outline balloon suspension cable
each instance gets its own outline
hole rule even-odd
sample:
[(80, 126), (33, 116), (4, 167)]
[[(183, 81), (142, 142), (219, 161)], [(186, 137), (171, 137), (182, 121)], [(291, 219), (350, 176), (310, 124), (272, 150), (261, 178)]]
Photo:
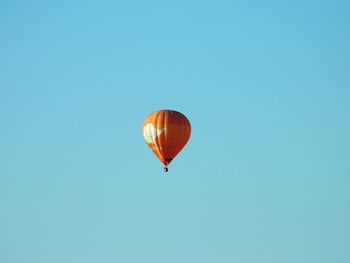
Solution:
[(164, 172), (168, 172), (168, 167), (165, 166), (163, 170)]

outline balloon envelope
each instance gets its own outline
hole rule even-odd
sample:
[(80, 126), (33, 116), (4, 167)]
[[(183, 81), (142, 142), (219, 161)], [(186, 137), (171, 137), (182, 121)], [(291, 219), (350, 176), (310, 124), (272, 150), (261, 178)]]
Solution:
[(144, 121), (142, 129), (143, 135), (148, 145), (163, 164), (167, 167), (170, 163), (175, 157), (183, 148), (187, 143), (190, 137), (191, 131), (191, 126), (189, 120), (181, 113), (176, 111), (170, 110), (160, 110), (154, 112), (147, 116)]

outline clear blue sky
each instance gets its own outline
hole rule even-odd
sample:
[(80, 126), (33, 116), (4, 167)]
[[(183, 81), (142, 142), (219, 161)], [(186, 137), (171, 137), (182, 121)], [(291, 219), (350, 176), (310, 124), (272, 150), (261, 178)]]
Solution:
[[(1, 1), (0, 9), (0, 263), (93, 263), (97, 262), (204, 263), (341, 263), (350, 262), (350, 102), (350, 1), (309, 1), (112, 1)], [(147, 147), (140, 132), (143, 120), (150, 112), (163, 108), (174, 109), (185, 113), (192, 123), (192, 137), (186, 148), (174, 161), (167, 176), (162, 174), (162, 165)]]

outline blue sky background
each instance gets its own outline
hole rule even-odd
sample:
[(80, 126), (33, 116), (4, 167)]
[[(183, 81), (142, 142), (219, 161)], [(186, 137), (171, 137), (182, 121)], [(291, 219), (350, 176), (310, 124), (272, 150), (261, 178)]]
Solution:
[[(187, 1), (1, 1), (0, 9), (0, 261), (6, 263), (50, 263), (141, 262), (300, 263), (350, 262), (350, 125), (349, 121), (350, 109), (350, 1), (329, 1)], [(191, 120), (193, 131), (191, 141), (171, 165), (169, 175), (163, 176), (161, 164), (145, 144), (141, 132), (142, 121), (150, 112), (164, 108), (179, 110)]]

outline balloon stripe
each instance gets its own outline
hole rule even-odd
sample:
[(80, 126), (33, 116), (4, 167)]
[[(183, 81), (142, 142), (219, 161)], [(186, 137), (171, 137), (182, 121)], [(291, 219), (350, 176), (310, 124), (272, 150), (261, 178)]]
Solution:
[(161, 114), (163, 113), (159, 112), (158, 112), (155, 117), (156, 127), (157, 131), (156, 132), (157, 136), (156, 137), (156, 142), (157, 148), (156, 146), (155, 150), (158, 151), (160, 157), (163, 158), (163, 154), (162, 149), (161, 150), (162, 145), (160, 141), (160, 132), (158, 132), (162, 129), (160, 124)]
[(168, 156), (169, 153), (168, 142), (169, 144), (168, 139), (168, 130), (167, 132), (168, 126), (167, 127), (168, 119), (168, 115), (169, 115), (168, 111), (165, 111), (163, 114), (163, 123), (165, 130), (165, 132), (163, 138), (163, 144), (165, 148), (164, 151), (164, 156)]

